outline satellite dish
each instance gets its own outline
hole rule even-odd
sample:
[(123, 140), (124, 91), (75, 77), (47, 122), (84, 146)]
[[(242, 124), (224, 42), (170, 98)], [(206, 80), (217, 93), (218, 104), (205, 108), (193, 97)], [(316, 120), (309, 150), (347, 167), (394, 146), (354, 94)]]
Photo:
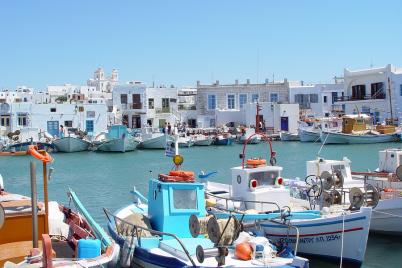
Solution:
[(358, 209), (363, 205), (364, 201), (364, 194), (361, 189), (357, 187), (354, 187), (350, 189), (349, 193), (350, 209)]
[(323, 182), (323, 186), (324, 190), (329, 190), (334, 186), (335, 182), (333, 177), (331, 173), (327, 171), (323, 171), (321, 174), (321, 178)]
[(396, 176), (398, 180), (402, 181), (402, 165), (399, 165), (396, 169)]
[(372, 185), (371, 184), (367, 184), (366, 187), (366, 206), (369, 206), (375, 208), (378, 204), (380, 197), (380, 195), (378, 189)]
[(333, 204), (339, 205), (342, 204), (342, 196), (339, 191), (335, 190), (334, 189), (331, 193)]
[(3, 207), (0, 203), (0, 229), (3, 227), (5, 219), (5, 212)]

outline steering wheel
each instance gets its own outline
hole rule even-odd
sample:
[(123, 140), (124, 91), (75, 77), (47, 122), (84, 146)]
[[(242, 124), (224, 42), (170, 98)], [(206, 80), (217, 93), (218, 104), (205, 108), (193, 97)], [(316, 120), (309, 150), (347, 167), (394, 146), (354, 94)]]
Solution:
[(323, 187), (322, 179), (318, 176), (314, 175), (310, 175), (305, 178), (306, 185), (308, 186), (307, 193), (308, 197), (311, 198), (317, 198), (321, 196)]

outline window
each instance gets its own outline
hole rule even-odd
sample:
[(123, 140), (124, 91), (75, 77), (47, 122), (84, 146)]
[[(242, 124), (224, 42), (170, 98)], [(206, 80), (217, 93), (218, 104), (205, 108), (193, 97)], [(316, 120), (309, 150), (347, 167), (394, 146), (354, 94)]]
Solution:
[(127, 104), (127, 94), (121, 94), (120, 96), (121, 100), (121, 104)]
[(173, 189), (173, 205), (175, 209), (197, 209), (197, 195), (196, 190), (190, 189)]
[(72, 121), (64, 121), (64, 126), (67, 127), (72, 127)]
[(216, 122), (214, 118), (211, 118), (209, 122), (210, 126), (211, 127), (215, 127), (216, 126)]
[(133, 94), (132, 97), (132, 108), (135, 109), (142, 109), (141, 96), (140, 94)]
[(336, 92), (332, 92), (332, 103), (335, 103), (336, 102), (338, 97), (338, 93)]
[(27, 126), (27, 116), (25, 115), (19, 115), (18, 118), (18, 125), (21, 126)]
[(227, 108), (230, 109), (235, 109), (235, 96), (234, 94), (230, 94), (228, 95), (227, 96)]
[(247, 102), (247, 94), (240, 94), (239, 97), (239, 104), (240, 108), (244, 108), (243, 107)]
[(56, 112), (56, 108), (50, 108), (50, 112)]
[(169, 98), (162, 98), (162, 108), (169, 108), (170, 106), (169, 102)]
[(352, 86), (352, 99), (355, 100), (363, 100), (365, 98), (366, 92), (366, 86), (364, 85), (354, 85), (356, 86)]
[(153, 98), (149, 98), (148, 101), (148, 109), (154, 109), (154, 99)]
[(208, 95), (208, 110), (212, 110), (216, 109), (216, 96), (214, 95)]
[(256, 94), (252, 94), (251, 101), (253, 103), (255, 103), (259, 101), (259, 95), (255, 93)]
[(86, 117), (89, 118), (94, 118), (95, 116), (95, 111), (87, 111), (86, 113)]
[(400, 86), (400, 96), (402, 96), (402, 83)]
[(310, 103), (318, 103), (318, 94), (309, 94), (310, 96)]
[(276, 102), (274, 103), (278, 102), (278, 93), (271, 93), (270, 96), (270, 102)]
[(5, 127), (9, 127), (10, 125), (10, 116), (3, 116), (1, 117), (0, 118), (0, 125)]
[(380, 82), (376, 83), (372, 83), (371, 86), (371, 98), (376, 99), (385, 99), (385, 96), (384, 83)]
[(326, 103), (327, 103), (327, 96), (323, 96), (323, 102)]
[(94, 121), (92, 120), (86, 120), (86, 129), (87, 133), (93, 133), (94, 129)]

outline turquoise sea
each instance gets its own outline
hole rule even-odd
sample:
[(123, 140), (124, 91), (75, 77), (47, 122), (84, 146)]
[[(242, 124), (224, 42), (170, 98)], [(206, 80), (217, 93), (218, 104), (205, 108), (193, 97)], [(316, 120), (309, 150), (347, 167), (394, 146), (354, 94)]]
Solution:
[[(138, 150), (130, 153), (106, 153), (88, 152), (65, 154), (61, 153), (53, 154), (55, 161), (51, 164), (55, 171), (49, 184), (50, 199), (63, 203), (68, 204), (66, 192), (69, 188), (75, 190), (81, 200), (96, 220), (103, 224), (107, 223), (102, 208), (105, 207), (113, 211), (127, 204), (132, 200), (129, 192), (135, 185), (141, 192), (146, 193), (148, 178), (171, 169), (173, 165), (171, 159), (164, 156), (164, 150)], [(218, 175), (211, 180), (226, 182), (230, 182), (230, 168), (242, 164), (238, 156), (243, 146), (237, 145), (223, 146), (195, 147), (179, 150), (184, 157), (184, 169), (198, 173), (202, 170), (206, 172), (211, 171), (218, 171)], [(320, 148), (320, 144), (292, 142), (273, 142), (274, 149), (277, 153), (277, 164), (284, 168), (283, 177), (305, 177), (305, 162), (315, 158)], [(329, 145), (324, 147), (321, 152), (322, 157), (330, 159), (339, 159), (345, 156), (352, 160), (353, 170), (357, 171), (374, 170), (377, 166), (379, 150), (391, 147), (401, 147), (402, 143), (389, 143), (385, 144), (361, 145)], [(370, 235), (365, 259), (364, 267), (402, 267), (402, 237)], [(29, 163), (31, 159), (27, 156), (20, 157), (0, 157), (0, 172), (4, 178), (6, 191), (30, 195)], [(260, 144), (258, 145), (250, 145), (247, 156), (268, 156), (268, 144)], [(312, 259), (310, 267), (339, 267), (339, 265), (333, 265)], [(37, 171), (38, 185), (42, 186), (41, 163), (37, 162)]]

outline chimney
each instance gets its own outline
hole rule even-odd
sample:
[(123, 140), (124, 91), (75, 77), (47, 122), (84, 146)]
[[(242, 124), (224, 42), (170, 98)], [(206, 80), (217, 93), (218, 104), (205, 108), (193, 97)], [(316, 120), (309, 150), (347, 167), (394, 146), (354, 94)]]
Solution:
[(238, 81), (239, 82), (237, 78), (235, 81), (235, 85), (238, 85)]
[(304, 86), (304, 81), (302, 79), (301, 84), (301, 86)]
[(219, 85), (219, 80), (216, 80), (215, 85), (219, 86), (217, 85)]
[(247, 79), (246, 82), (248, 86), (250, 83), (250, 79)]
[(269, 79), (266, 78), (265, 80), (265, 84), (268, 84), (269, 83)]
[(197, 81), (196, 84), (197, 82), (197, 87), (201, 86), (200, 85), (200, 81), (198, 79)]

